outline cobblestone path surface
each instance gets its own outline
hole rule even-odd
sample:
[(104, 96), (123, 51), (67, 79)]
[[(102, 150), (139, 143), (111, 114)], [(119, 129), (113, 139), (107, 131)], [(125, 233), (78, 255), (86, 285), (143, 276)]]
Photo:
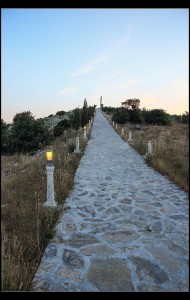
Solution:
[(66, 200), (64, 206), (65, 210), (57, 223), (55, 236), (48, 244), (32, 283), (32, 291), (75, 292), (179, 292), (189, 291), (189, 256), (188, 252), (189, 246), (189, 202), (188, 195), (165, 177), (146, 165), (144, 158), (137, 153), (134, 149), (117, 134), (98, 108), (97, 108), (90, 139), (76, 173), (73, 192)]

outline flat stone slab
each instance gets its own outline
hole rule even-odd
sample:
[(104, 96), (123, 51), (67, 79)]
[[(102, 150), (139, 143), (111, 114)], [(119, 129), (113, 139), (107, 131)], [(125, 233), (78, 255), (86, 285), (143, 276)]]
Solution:
[(62, 239), (62, 242), (63, 240), (64, 244), (69, 245), (76, 247), (80, 247), (87, 244), (92, 244), (97, 243), (100, 241), (97, 238), (92, 235), (87, 234), (83, 234), (77, 233), (79, 234), (72, 234), (70, 235), (70, 239), (64, 239), (64, 235)]
[(156, 258), (160, 263), (160, 265), (164, 266), (172, 273), (180, 272), (179, 271), (181, 265), (180, 262), (176, 261), (175, 257), (172, 257), (171, 253), (166, 252), (164, 249), (160, 249), (160, 247), (150, 246), (152, 247), (148, 246), (146, 248), (148, 252)]
[(86, 255), (88, 256), (95, 255), (93, 254), (97, 255), (98, 254), (100, 256), (105, 256), (103, 255), (107, 256), (110, 255), (114, 253), (114, 252), (115, 251), (110, 248), (106, 246), (102, 245), (99, 245), (95, 246), (91, 246), (84, 248), (80, 250), (81, 253)]
[(72, 250), (70, 250), (64, 249), (63, 252), (62, 258), (63, 262), (67, 265), (66, 266), (73, 268), (79, 269), (84, 266), (84, 261), (77, 253)]
[(80, 274), (80, 272), (78, 271), (74, 271), (67, 268), (60, 268), (57, 272), (57, 274), (56, 274), (61, 282), (63, 279), (67, 280), (65, 279), (69, 280), (73, 280), (73, 281), (81, 283)]
[(131, 279), (131, 275), (130, 271), (128, 267), (128, 264), (120, 259), (113, 259), (109, 258), (111, 259), (96, 259), (92, 260), (91, 265), (91, 266), (87, 275), (87, 279), (94, 285), (102, 292), (129, 292), (134, 291), (134, 288)]
[(55, 257), (57, 253), (57, 249), (56, 244), (49, 244), (46, 249), (44, 253), (44, 257)]
[(136, 233), (132, 231), (129, 231), (125, 230), (127, 231), (122, 231), (107, 233), (104, 235), (105, 240), (109, 242), (115, 243), (120, 242), (128, 242), (138, 238), (139, 237)]
[(152, 280), (154, 284), (155, 283), (164, 283), (170, 280), (167, 274), (164, 270), (160, 268), (160, 266), (154, 263), (147, 259), (145, 259), (141, 257), (134, 256), (132, 257), (131, 258), (132, 262), (135, 264), (137, 272), (137, 274), (141, 280), (144, 280), (145, 276), (146, 276), (148, 275), (149, 281)]

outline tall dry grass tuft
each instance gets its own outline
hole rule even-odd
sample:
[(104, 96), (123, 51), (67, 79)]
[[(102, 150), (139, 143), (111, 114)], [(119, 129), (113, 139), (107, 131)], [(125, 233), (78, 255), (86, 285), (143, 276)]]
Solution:
[(55, 198), (59, 205), (56, 209), (46, 209), (43, 205), (46, 200), (46, 189), (47, 181), (45, 151), (42, 156), (34, 157), (27, 155), (1, 156), (2, 167), (1, 176), (1, 196), (2, 200), (1, 211), (2, 261), (2, 276), (1, 283), (2, 291), (25, 291), (30, 289), (30, 284), (39, 264), (44, 251), (50, 239), (54, 234), (54, 228), (61, 212), (65, 200), (71, 191), (73, 186), (73, 182), (75, 173), (85, 149), (87, 142), (83, 139), (82, 132), (79, 132), (81, 154), (75, 155), (69, 147), (71, 141), (75, 145), (75, 132), (69, 129), (50, 146), (54, 153), (54, 163), (55, 167), (54, 176), (54, 182)]
[[(162, 174), (166, 176), (184, 190), (189, 193), (189, 125), (182, 124), (178, 124), (171, 126), (147, 126), (148, 129), (144, 131), (140, 130), (136, 130), (132, 124), (128, 123), (124, 125), (119, 124), (117, 129), (114, 128), (117, 133), (121, 135), (121, 128), (124, 127), (125, 134), (121, 138), (125, 141), (127, 141), (129, 137), (129, 130), (132, 134), (132, 141), (128, 143), (140, 154), (145, 156), (146, 156), (146, 162), (151, 166)], [(148, 141), (151, 141), (153, 145), (153, 155), (146, 155), (148, 148)], [(111, 116), (104, 113), (105, 117), (109, 120), (111, 126), (113, 126), (111, 120)]]
[(178, 128), (172, 128), (167, 132), (162, 133), (159, 139), (154, 141), (154, 152), (152, 156), (148, 157), (147, 162), (155, 168), (162, 174), (166, 175), (180, 187), (189, 193), (189, 142), (187, 133), (189, 129), (186, 125), (179, 125)]

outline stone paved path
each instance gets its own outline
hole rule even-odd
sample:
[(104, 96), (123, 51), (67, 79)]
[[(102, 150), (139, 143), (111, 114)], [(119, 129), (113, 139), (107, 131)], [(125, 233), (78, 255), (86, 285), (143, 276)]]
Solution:
[(128, 292), (139, 291), (162, 292), (169, 291), (180, 292), (189, 291), (189, 271), (188, 250), (189, 244), (188, 205), (189, 201), (187, 194), (178, 188), (164, 177), (145, 164), (144, 159), (133, 149), (115, 132), (99, 109), (97, 108), (90, 139), (76, 173), (74, 189), (64, 206), (66, 210), (61, 217), (56, 227), (55, 237), (49, 242), (32, 284), (32, 291), (79, 292)]

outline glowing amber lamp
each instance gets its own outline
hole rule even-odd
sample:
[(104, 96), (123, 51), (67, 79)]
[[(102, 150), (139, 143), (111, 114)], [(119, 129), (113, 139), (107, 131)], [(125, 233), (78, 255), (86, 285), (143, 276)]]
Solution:
[(53, 156), (53, 152), (50, 150), (49, 149), (46, 153), (46, 157), (47, 161), (52, 161)]

